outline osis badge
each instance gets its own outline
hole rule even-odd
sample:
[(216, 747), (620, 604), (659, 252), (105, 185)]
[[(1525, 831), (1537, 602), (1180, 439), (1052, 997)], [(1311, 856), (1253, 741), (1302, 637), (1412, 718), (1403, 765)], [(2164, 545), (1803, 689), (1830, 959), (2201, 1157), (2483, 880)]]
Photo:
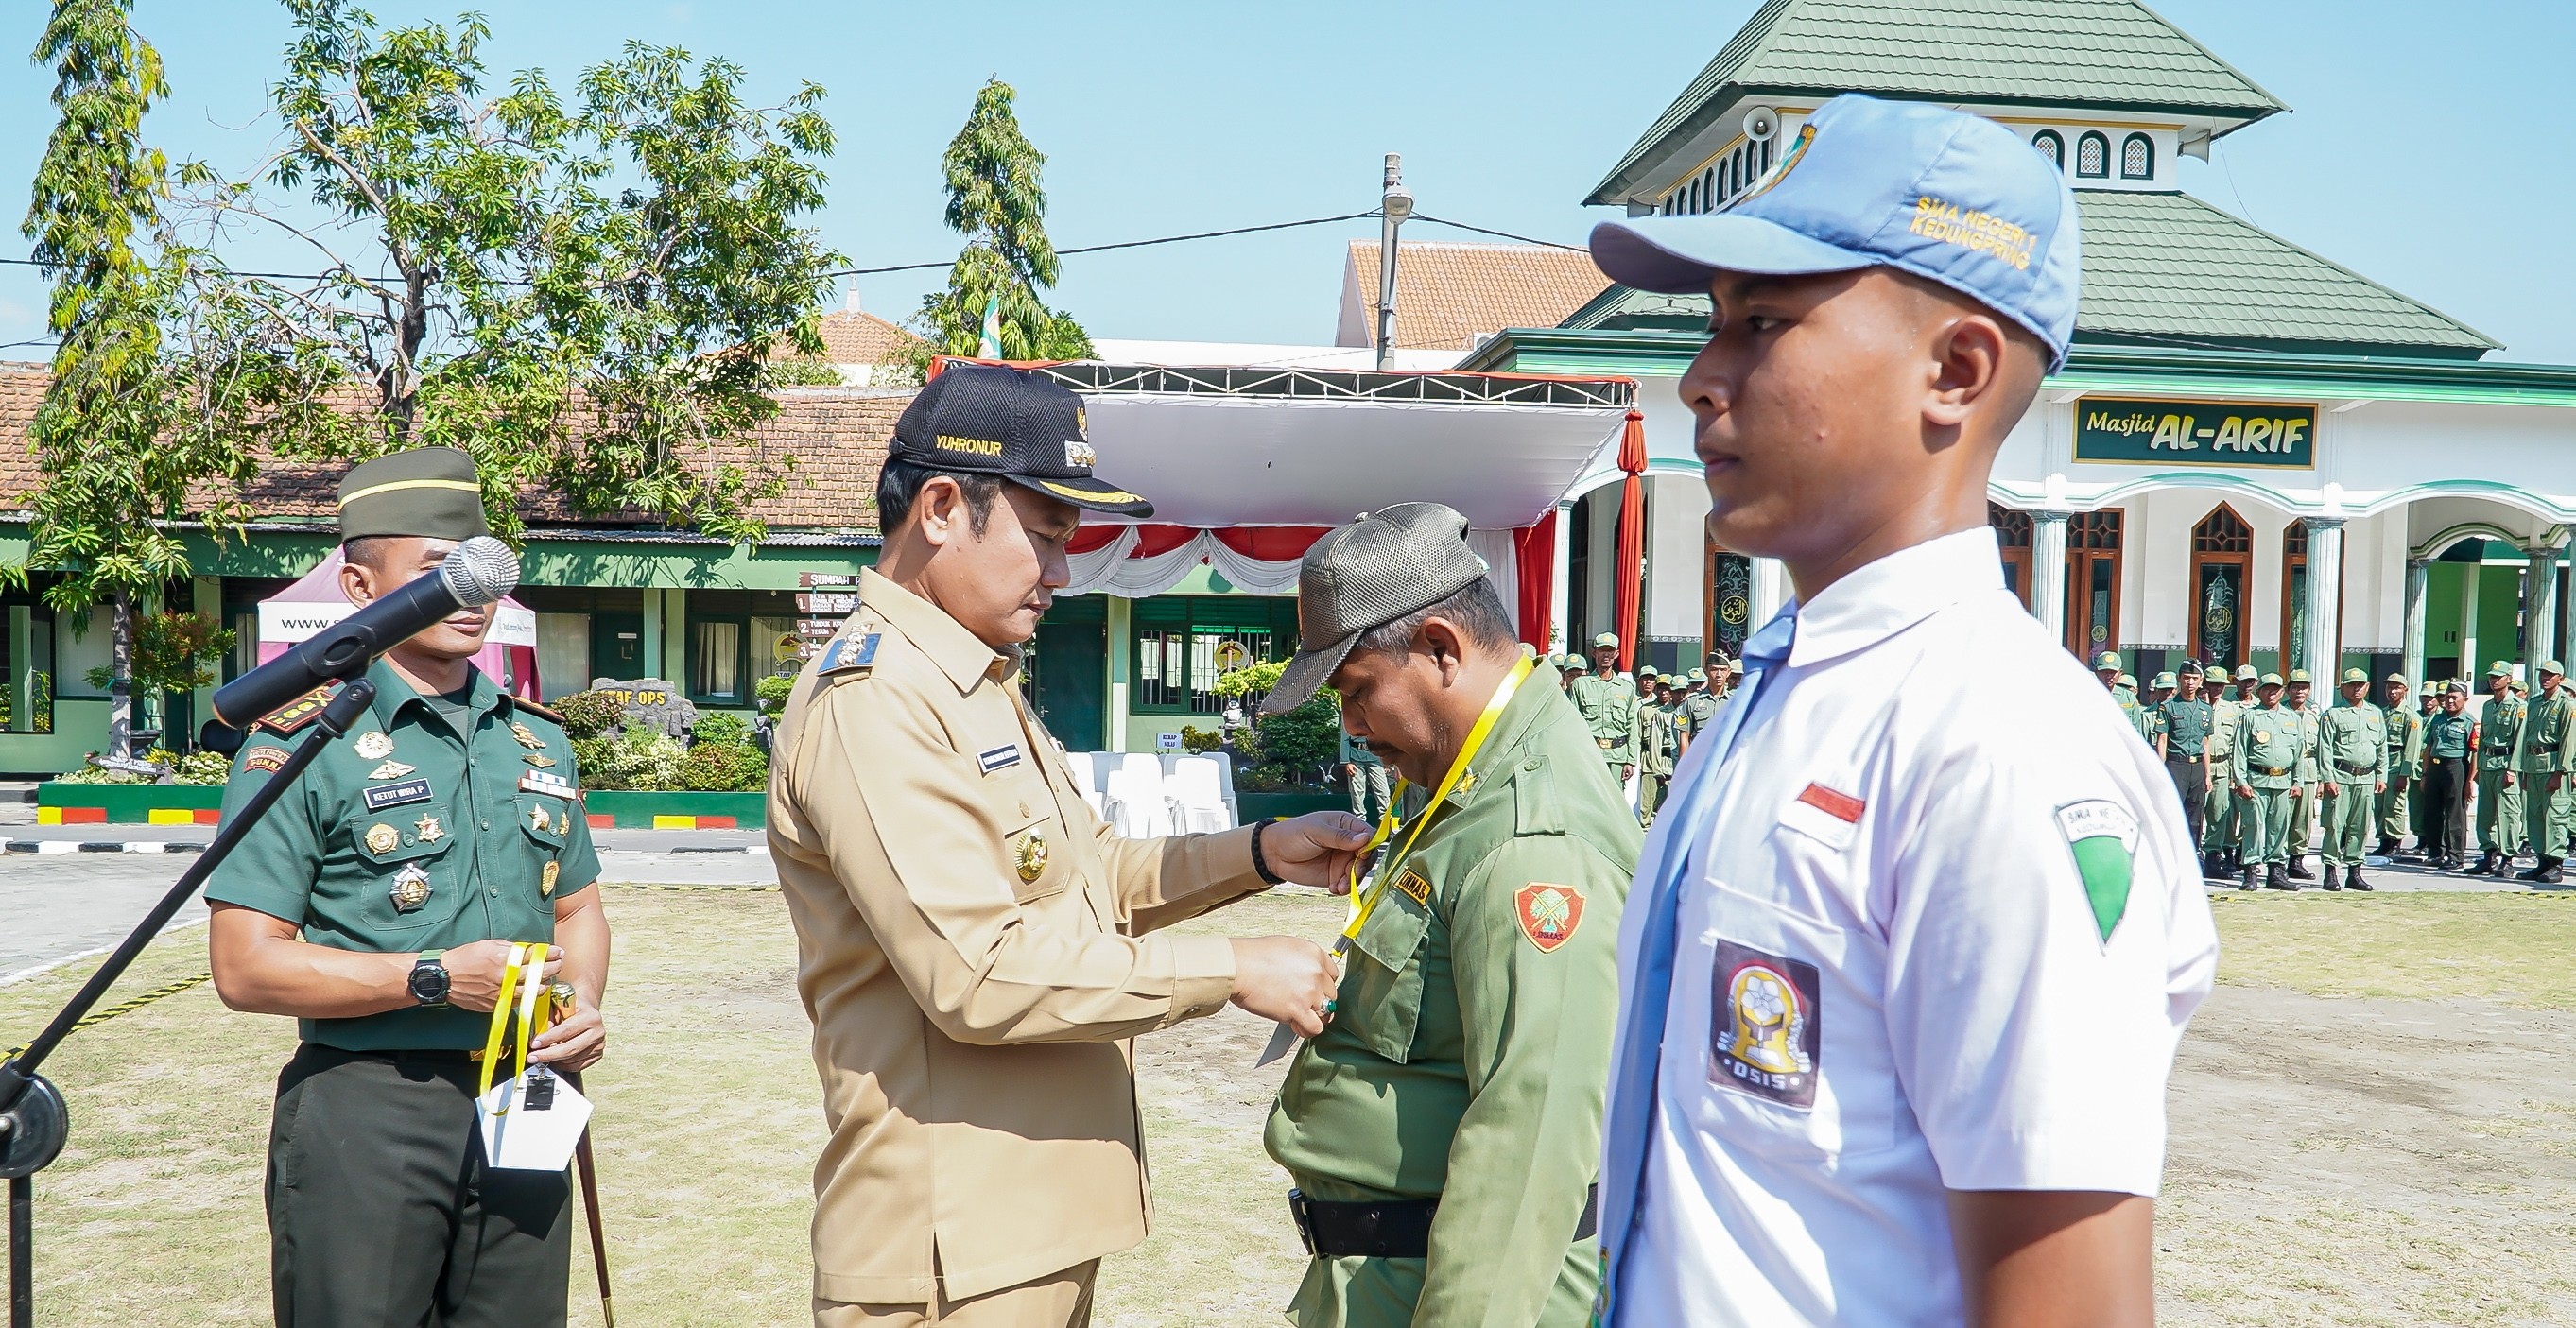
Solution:
[(372, 730), (359, 736), (354, 742), (354, 750), (361, 759), (374, 761), (390, 757), (394, 749), (393, 741), (381, 730)]
[(1049, 847), (1041, 832), (1031, 831), (1018, 840), (1014, 846), (1015, 869), (1023, 882), (1034, 882), (1044, 873), (1049, 858)]
[(1716, 942), (1713, 996), (1717, 1009), (1711, 1021), (1710, 1081), (1798, 1109), (1813, 1108), (1821, 1050), (1820, 983), (1817, 967), (1721, 939)]
[(388, 892), (390, 900), (398, 913), (408, 913), (418, 910), (426, 903), (431, 893), (431, 885), (427, 873), (416, 863), (406, 863), (393, 878)]

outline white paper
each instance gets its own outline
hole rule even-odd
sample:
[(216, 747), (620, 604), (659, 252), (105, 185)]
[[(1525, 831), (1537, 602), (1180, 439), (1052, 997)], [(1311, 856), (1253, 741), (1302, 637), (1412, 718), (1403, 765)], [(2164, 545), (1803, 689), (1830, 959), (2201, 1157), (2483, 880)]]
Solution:
[(557, 1075), (551, 1108), (535, 1111), (524, 1106), (526, 1075), (522, 1074), (495, 1086), (477, 1102), (478, 1123), (488, 1164), (496, 1168), (561, 1172), (568, 1166), (592, 1112), (592, 1106), (564, 1077)]

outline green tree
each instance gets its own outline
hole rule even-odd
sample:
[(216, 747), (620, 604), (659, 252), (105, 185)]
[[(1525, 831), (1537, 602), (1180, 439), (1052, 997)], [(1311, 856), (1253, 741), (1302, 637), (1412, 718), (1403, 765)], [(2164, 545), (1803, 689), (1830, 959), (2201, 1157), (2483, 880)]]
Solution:
[(205, 404), (257, 394), (256, 376), (227, 375), (167, 354), (163, 340), (195, 256), (169, 240), (160, 212), (167, 186), (167, 160), (142, 140), (143, 115), (167, 91), (158, 54), (131, 26), (125, 0), (57, 0), (33, 58), (55, 66), (58, 119), (39, 165), (23, 230), (52, 285), (48, 323), (58, 339), (50, 384), (30, 430), (43, 480), (34, 494), (28, 558), (0, 573), (22, 587), (38, 569), (62, 574), (44, 592), (53, 606), (83, 617), (103, 602), (111, 610), (110, 755), (128, 755), (132, 720), (135, 605), (191, 571), (186, 551), (167, 523), (192, 516), (220, 531), (244, 518), (237, 487), (255, 474), (255, 461), (230, 433), (203, 427)]
[[(181, 169), (199, 218), (217, 227), (240, 219), (302, 240), (325, 271), (318, 281), (210, 270), (196, 286), (209, 315), (200, 352), (216, 360), (271, 365), (280, 379), (273, 406), (235, 421), (281, 453), (343, 462), (419, 444), (456, 444), (477, 457), (491, 521), (505, 535), (521, 529), (518, 494), (549, 490), (581, 518), (635, 512), (743, 542), (764, 533), (749, 505), (779, 490), (793, 457), (758, 453), (746, 464), (712, 462), (710, 445), (743, 440), (776, 410), (773, 351), (820, 356), (817, 314), (837, 258), (799, 218), (820, 207), (833, 134), (810, 82), (776, 107), (746, 101), (740, 66), (641, 43), (581, 73), (568, 100), (539, 71), (516, 74), (505, 94), (486, 96), (482, 18), (388, 29), (337, 0), (287, 0), (295, 31), (271, 103), (284, 128), (284, 148), (250, 177), (230, 181), (200, 162)], [(262, 190), (302, 193), (306, 209)]]
[(948, 226), (968, 239), (952, 267), (946, 289), (926, 297), (919, 320), (926, 343), (918, 355), (977, 355), (989, 301), (999, 293), (1000, 347), (1004, 358), (1015, 360), (1067, 360), (1093, 356), (1092, 340), (1069, 314), (1047, 308), (1039, 295), (1059, 279), (1058, 258), (1044, 230), (1045, 196), (1040, 179), (1045, 159), (1025, 138), (1014, 113), (1015, 89), (995, 77), (979, 90), (967, 120), (942, 157), (948, 197), (944, 218)]

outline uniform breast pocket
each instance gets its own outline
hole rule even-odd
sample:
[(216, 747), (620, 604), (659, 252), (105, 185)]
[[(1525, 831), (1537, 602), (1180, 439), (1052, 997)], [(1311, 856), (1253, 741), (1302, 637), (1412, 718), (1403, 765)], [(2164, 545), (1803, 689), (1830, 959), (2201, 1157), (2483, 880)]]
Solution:
[(1008, 828), (999, 847), (1018, 903), (1027, 904), (1062, 894), (1074, 873), (1066, 860), (1065, 832), (1049, 804), (1044, 808), (1024, 800), (1017, 802), (1003, 823)]
[(1874, 977), (1884, 969), (1876, 951), (1842, 928), (1719, 884), (1700, 941), (1710, 949), (1710, 981), (1696, 1025), (1705, 1083), (1702, 1127), (1766, 1156), (1821, 1158), (1873, 1152), (1893, 1144), (1897, 1089)]
[[(1398, 1064), (1408, 1061), (1419, 1023), (1424, 987), (1421, 959), (1429, 928), (1428, 908), (1400, 889), (1391, 889), (1379, 901), (1354, 940), (1338, 990), (1338, 1013), (1354, 1037), (1374, 1053)], [(1406, 881), (1419, 879), (1411, 872), (1405, 873)]]
[(456, 842), (444, 801), (430, 801), (356, 815), (344, 822), (339, 832), (360, 865), (360, 911), (368, 926), (376, 931), (397, 934), (430, 927), (451, 919), (463, 904), (463, 889), (456, 879), (461, 856), (451, 852)]

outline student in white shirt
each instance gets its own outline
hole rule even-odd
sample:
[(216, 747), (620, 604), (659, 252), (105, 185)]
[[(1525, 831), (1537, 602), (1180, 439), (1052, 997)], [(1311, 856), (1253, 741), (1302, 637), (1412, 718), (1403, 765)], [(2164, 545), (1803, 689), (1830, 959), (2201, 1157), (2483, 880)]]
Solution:
[[(1719, 214), (1604, 223), (1591, 249), (1610, 278), (1643, 290), (1713, 296), (1712, 338), (1683, 379), (1720, 542), (1786, 564), (1798, 597), (1745, 646), (1747, 679), (1710, 734), (1691, 745), (1645, 853), (1622, 928), (1622, 1002), (1600, 1186), (1605, 1322), (1619, 1328), (2144, 1325), (2153, 1321), (2152, 1216), (2164, 1151), (2164, 1085), (2183, 1026), (2211, 983), (2217, 942), (2173, 784), (2109, 699), (2004, 587), (1985, 502), (1993, 455), (2066, 349), (2078, 299), (2074, 201), (2057, 171), (2002, 125), (1939, 108), (1845, 96), (1818, 111), (1764, 179)], [(2035, 690), (2002, 697), (1981, 682), (2000, 659)]]

